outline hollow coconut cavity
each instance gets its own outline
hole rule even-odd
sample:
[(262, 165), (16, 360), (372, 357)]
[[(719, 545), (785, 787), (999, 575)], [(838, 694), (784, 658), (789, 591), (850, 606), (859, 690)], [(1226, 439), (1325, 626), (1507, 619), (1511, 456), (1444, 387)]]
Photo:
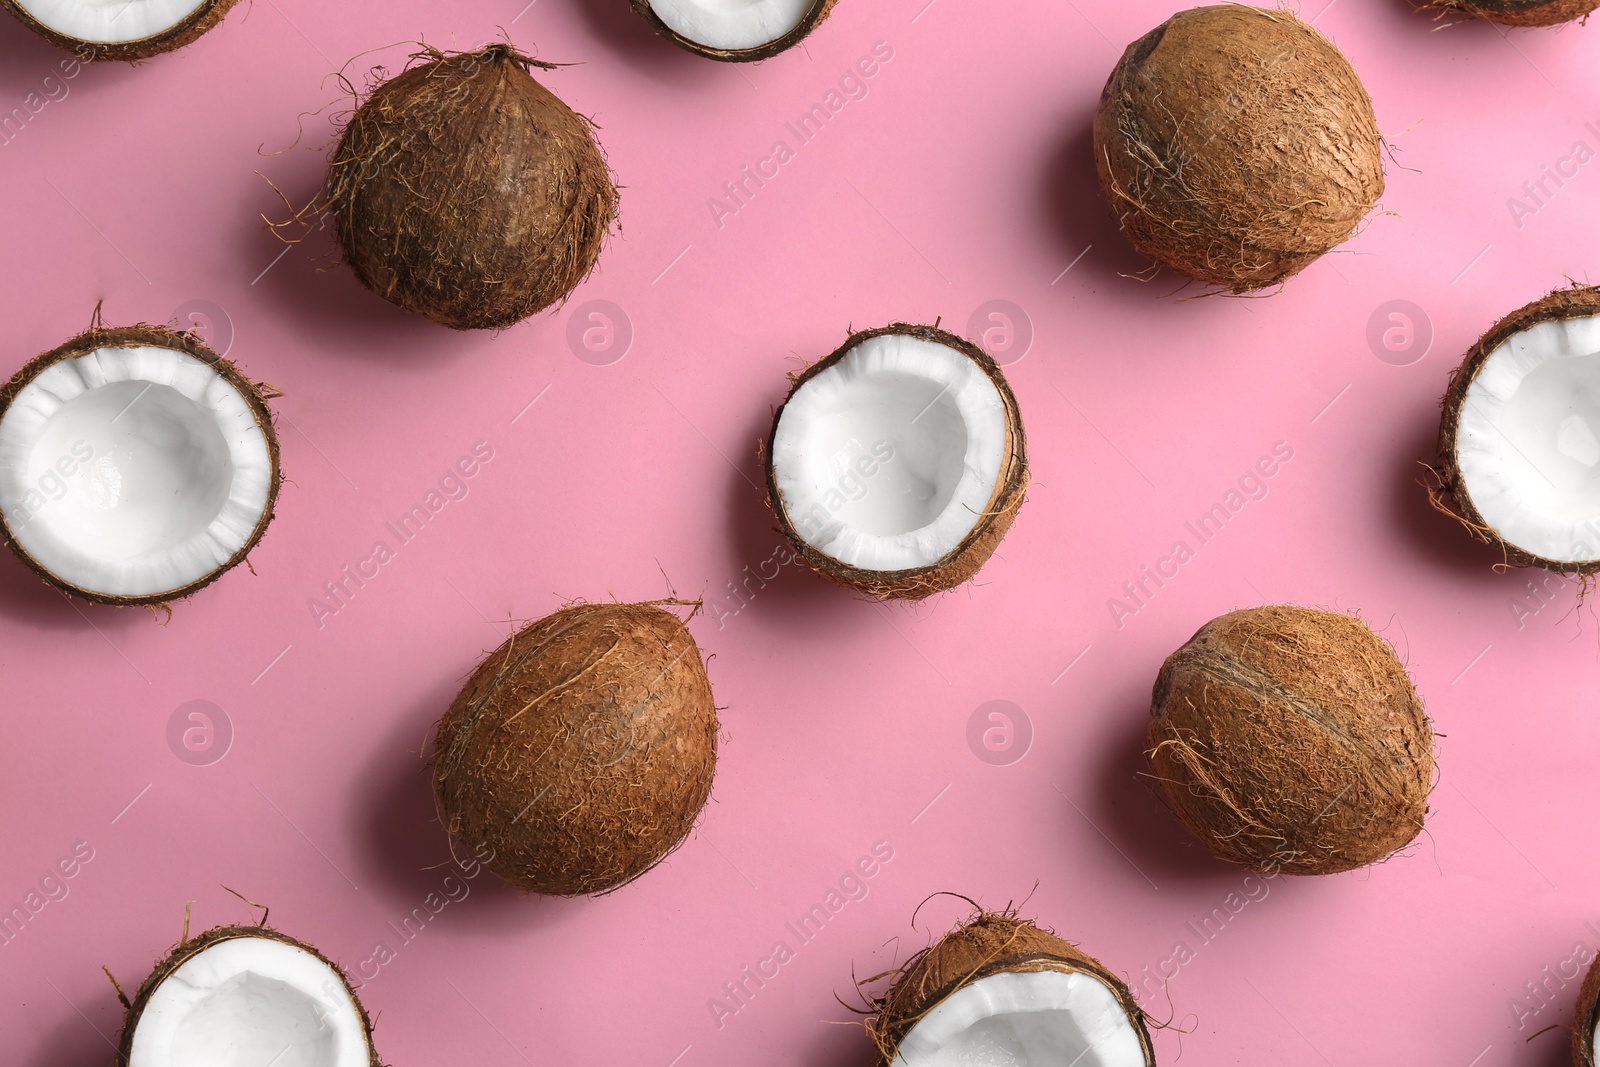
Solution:
[(634, 10), (651, 22), (659, 34), (681, 47), (704, 57), (723, 61), (744, 62), (768, 59), (794, 46), (811, 33), (829, 14), (837, 0), (631, 0)]
[(1422, 829), (1435, 769), (1432, 728), (1406, 672), (1389, 645), (1356, 617), (1287, 605), (1233, 611), (1209, 622), (1164, 662), (1154, 686), (1148, 736), (1152, 773), (1182, 824), (1218, 857), (1266, 873), (1329, 874), (1381, 861), (1412, 842)]
[(425, 60), (378, 86), (352, 116), (330, 160), (322, 207), (333, 214), (345, 258), (362, 283), (383, 298), (453, 329), (478, 329), (507, 327), (561, 301), (592, 272), (617, 214), (618, 194), (590, 124), (532, 77), (531, 67), (550, 68), (502, 44), (450, 56), (431, 48), (414, 58)]
[(23, 562), (56, 588), (95, 601), (116, 605), (165, 603), (191, 595), (245, 559), (271, 521), (280, 479), (278, 443), (263, 391), (192, 335), (139, 324), (122, 328), (96, 327), (30, 362), (0, 390), (0, 537)]
[(335, 1067), (382, 1067), (371, 1042), (372, 1023), (342, 971), (313, 947), (264, 926), (219, 927), (181, 943), (151, 972), (128, 1007), (117, 1055), (117, 1067)]
[(1159, 264), (1236, 295), (1278, 285), (1351, 236), (1383, 193), (1382, 143), (1370, 99), (1351, 65), (1332, 43), (1288, 11), (1229, 4), (1184, 10), (1129, 46), (1105, 86), (1094, 123), (1093, 142), (1100, 185), (1116, 219), (1137, 250)]
[(1155, 1061), (1145, 1018), (1126, 985), (1102, 965), (1071, 944), (1023, 919), (983, 910), (907, 963), (886, 995), (874, 1002), (875, 1013), (866, 1024), (883, 1067), (1058, 1067), (1153, 1067)]
[(808, 564), (830, 579), (878, 598), (920, 599), (970, 580), (992, 554), (1022, 505), (1028, 478), (1025, 438), (1017, 402), (995, 361), (971, 342), (934, 327), (898, 324), (853, 335), (838, 350), (797, 376), (775, 419), (766, 452), (768, 495), (781, 530)]
[(1596, 1051), (1600, 1041), (1600, 959), (1591, 964), (1580, 991), (1571, 1030), (1571, 1041), (1574, 1067), (1597, 1067)]
[(1453, 375), (1442, 403), (1439, 485), (1429, 489), (1436, 506), (1459, 519), (1476, 537), (1500, 549), (1506, 562), (1586, 575), (1600, 571), (1600, 288), (1578, 287), (1555, 292), (1503, 318), (1474, 345)]
[(1586, 18), (1600, 6), (1600, 0), (1437, 0), (1427, 6), (1447, 12), (1458, 12), (1503, 25), (1522, 27), (1548, 27)]
[(111, 60), (135, 61), (178, 49), (194, 41), (219, 23), (238, 0), (0, 0), (0, 6), (42, 37), (88, 61)]
[(566, 896), (600, 893), (622, 886), (651, 869), (684, 841), (708, 798), (714, 774), (719, 727), (711, 689), (698, 647), (681, 620), (654, 604), (587, 604), (568, 607), (523, 628), (479, 665), (437, 726), (433, 777), (447, 829), (511, 884), (536, 893)]

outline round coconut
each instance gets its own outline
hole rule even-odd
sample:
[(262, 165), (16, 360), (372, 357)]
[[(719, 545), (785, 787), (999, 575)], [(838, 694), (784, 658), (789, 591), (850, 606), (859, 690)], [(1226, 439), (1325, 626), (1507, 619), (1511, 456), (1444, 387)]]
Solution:
[(1554, 292), (1515, 311), (1494, 325), (1473, 345), (1451, 377), (1443, 399), (1436, 484), (1426, 486), (1434, 506), (1457, 520), (1475, 537), (1500, 551), (1504, 564), (1541, 567), (1555, 572), (1588, 575), (1600, 572), (1600, 531), (1589, 530), (1591, 559), (1557, 559), (1513, 542), (1491, 523), (1474, 500), (1461, 465), (1460, 447), (1469, 392), (1488, 366), (1493, 355), (1515, 337), (1546, 325), (1600, 317), (1600, 288), (1577, 286)]
[(618, 194), (590, 123), (533, 78), (531, 68), (552, 68), (500, 44), (476, 51), (447, 55), (432, 48), (413, 58), (423, 61), (378, 86), (353, 114), (330, 160), (323, 205), (333, 215), (345, 258), (363, 284), (385, 299), (455, 330), (507, 327), (563, 300), (594, 268), (617, 214)]
[(1597, 1067), (1596, 1048), (1596, 1030), (1600, 1023), (1600, 958), (1590, 966), (1580, 990), (1571, 1031), (1572, 1056), (1575, 1067)]
[(438, 725), (435, 738), (434, 781), (449, 832), (478, 851), (493, 851), (486, 864), (509, 883), (534, 893), (567, 896), (601, 893), (626, 884), (657, 865), (686, 838), (708, 798), (714, 773), (719, 728), (710, 684), (697, 645), (680, 619), (654, 604), (584, 604), (568, 607), (521, 629), (477, 668)]
[[(64, 0), (0, 0), (0, 6), (37, 34), (59, 47), (75, 53), (82, 62), (117, 61), (134, 62), (179, 49), (193, 42), (218, 24), (239, 0), (197, 0), (190, 12), (175, 11), (169, 23), (158, 31), (130, 40), (106, 41), (77, 36), (58, 27), (71, 25), (56, 17), (58, 10), (84, 10), (85, 5)], [(188, 5), (174, 3), (167, 6), (177, 9)], [(95, 5), (87, 5), (91, 11)]]
[(811, 0), (808, 9), (793, 28), (773, 39), (751, 47), (738, 48), (720, 47), (696, 40), (673, 28), (660, 15), (651, 0), (630, 0), (634, 11), (646, 19), (658, 34), (680, 47), (697, 55), (724, 62), (753, 62), (771, 58), (795, 46), (807, 37), (827, 18), (838, 0)]
[(1209, 622), (1164, 662), (1154, 687), (1148, 735), (1151, 768), (1178, 820), (1218, 857), (1265, 873), (1324, 874), (1354, 869), (1384, 859), (1410, 843), (1422, 829), (1435, 770), (1432, 729), (1411, 682), (1391, 647), (1358, 618), (1294, 606), (1272, 606), (1234, 611)]
[[(1146, 1067), (1153, 1067), (1155, 1061), (1145, 1015), (1126, 984), (1095, 959), (1053, 933), (1013, 914), (981, 911), (911, 959), (897, 972), (890, 990), (875, 1001), (866, 1027), (878, 1053), (877, 1063), (884, 1067), (894, 1062), (910, 1032), (937, 1007), (962, 990), (994, 975), (1046, 973), (1088, 975), (1106, 988), (1125, 1015)], [(1004, 1062), (1035, 1062), (1008, 1058)]]
[[(852, 333), (839, 348), (798, 375), (791, 375), (791, 387), (782, 405), (776, 410), (765, 449), (767, 494), (780, 530), (807, 564), (829, 580), (876, 598), (918, 600), (952, 589), (972, 579), (993, 554), (1011, 526), (1023, 502), (1029, 479), (1025, 434), (1017, 401), (998, 364), (975, 343), (934, 326), (895, 323), (882, 328)], [(1000, 414), (994, 446), (996, 471), (992, 486), (981, 489), (988, 496), (964, 511), (966, 532), (938, 558), (894, 569), (852, 564), (818, 547), (805, 531), (806, 511), (780, 489), (780, 431), (787, 413), (801, 392), (875, 340), (900, 338), (933, 344), (958, 355), (964, 366), (967, 360), (994, 395)], [(870, 375), (860, 369), (851, 376), (860, 381)], [(930, 410), (941, 397), (928, 401)]]
[(1600, 0), (1437, 0), (1427, 6), (1450, 12), (1459, 12), (1503, 25), (1522, 27), (1548, 27), (1586, 18), (1600, 6)]
[(1384, 192), (1382, 143), (1370, 99), (1351, 65), (1333, 44), (1289, 11), (1230, 4), (1184, 10), (1129, 46), (1105, 86), (1092, 130), (1100, 185), (1121, 227), (1138, 251), (1162, 265), (1236, 295), (1278, 285), (1351, 236)]

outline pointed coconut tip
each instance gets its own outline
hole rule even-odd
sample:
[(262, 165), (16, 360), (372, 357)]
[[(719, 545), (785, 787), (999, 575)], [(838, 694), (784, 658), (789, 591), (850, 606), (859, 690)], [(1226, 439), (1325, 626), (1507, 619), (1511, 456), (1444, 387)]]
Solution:
[(729, 63), (756, 62), (772, 58), (801, 43), (827, 18), (838, 0), (813, 0), (811, 7), (794, 28), (774, 40), (748, 48), (721, 48), (695, 41), (669, 26), (652, 5), (651, 0), (630, 0), (634, 11), (650, 23), (657, 34), (681, 48), (701, 57)]
[(1575, 21), (1585, 21), (1600, 5), (1600, 0), (1435, 0), (1423, 6), (1445, 13), (1460, 13), (1503, 25), (1515, 27), (1552, 27)]
[(215, 27), (239, 0), (205, 0), (193, 12), (171, 27), (159, 33), (138, 40), (123, 42), (107, 42), (88, 40), (69, 35), (52, 28), (37, 18), (18, 0), (0, 0), (0, 6), (35, 33), (55, 45), (76, 54), (80, 60), (91, 62), (111, 61), (136, 62), (174, 51), (187, 46)]

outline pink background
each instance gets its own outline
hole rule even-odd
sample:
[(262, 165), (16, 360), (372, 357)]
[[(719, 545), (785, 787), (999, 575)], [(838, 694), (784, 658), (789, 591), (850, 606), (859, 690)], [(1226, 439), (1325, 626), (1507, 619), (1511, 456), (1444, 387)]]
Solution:
[[(186, 899), (196, 928), (253, 917), (222, 885), (270, 905), (272, 922), (360, 972), (384, 1060), (403, 1064), (863, 1065), (868, 1044), (835, 1000), (954, 921), (965, 905), (929, 893), (959, 891), (995, 908), (1014, 900), (1149, 992), (1165, 1063), (1562, 1064), (1579, 959), (1600, 946), (1600, 851), (1588, 812), (1597, 768), (1597, 619), (1568, 586), (1543, 595), (1429, 509), (1415, 480), (1437, 432), (1437, 400), (1460, 353), (1498, 316), (1589, 270), (1600, 235), (1600, 161), (1519, 220), (1507, 201), (1600, 129), (1600, 27), (1508, 34), (1483, 24), (1440, 29), (1399, 0), (1310, 0), (1306, 10), (1362, 72), (1394, 152), (1384, 216), (1269, 299), (1181, 301), (1176, 279), (1129, 280), (1142, 265), (1107, 219), (1088, 157), (1089, 116), (1121, 48), (1177, 9), (1157, 1), (846, 0), (806, 47), (754, 68), (713, 65), (656, 40), (621, 0), (257, 1), (182, 54), (47, 82), (63, 55), (0, 20), (0, 113), (56, 95), (0, 149), (5, 373), (81, 329), (102, 297), (108, 322), (162, 321), (185, 307), (252, 377), (277, 384), (286, 481), (277, 519), (251, 561), (160, 623), (145, 612), (69, 603), (0, 559), (0, 905), (10, 908), (80, 841), (94, 856), (0, 953), (0, 1026), (7, 1064), (66, 1067), (108, 1062), (122, 1014), (100, 965), (131, 987), (178, 936)], [(727, 733), (712, 803), (689, 843), (643, 881), (603, 900), (523, 900), (484, 873), (407, 944), (391, 928), (444, 883), (448, 854), (418, 750), (464, 675), (508, 630), (575, 597), (645, 599), (668, 593), (664, 577), (711, 608), (692, 627), (707, 654)], [(451, 333), (370, 297), (332, 257), (325, 235), (285, 253), (259, 219), (313, 193), (339, 98), (332, 70), (402, 63), (407, 39), (471, 47), (502, 28), (563, 68), (543, 80), (595, 121), (623, 188), (623, 233), (566, 308), (495, 336)], [(1163, 657), (1217, 612), (1277, 600), (1361, 611), (1405, 656), (1438, 727), (1441, 776), (1426, 834), (1408, 854), (1372, 870), (1316, 880), (1251, 881), (1192, 845), (1136, 773), (1150, 684)], [(1014, 529), (977, 584), (920, 607), (865, 603), (791, 566), (740, 605), (728, 586), (779, 546), (759, 491), (758, 443), (790, 372), (858, 329), (901, 318), (956, 326), (997, 298), (1023, 310), (1032, 346), (993, 334), (1026, 418), (1035, 482)], [(336, 615), (318, 620), (308, 604), (480, 440), (494, 459)], [(720, 229), (708, 204), (879, 43), (893, 52), (855, 100)], [(1108, 604), (1279, 441), (1294, 458), (1136, 614), (1117, 619)], [(231, 750), (207, 767), (177, 759), (166, 732), (175, 708), (210, 700), (232, 724)], [(983, 761), (968, 743), (968, 719), (990, 700), (1013, 701), (1031, 726), (1031, 748), (1008, 766)], [(880, 841), (894, 855), (807, 945), (785, 930)], [(1369, 317), (1390, 300), (1414, 301), (1432, 324), (1432, 346), (1379, 359), (1366, 339)], [(570, 321), (588, 301), (611, 301), (631, 325), (631, 345), (596, 354), (568, 344)], [(783, 939), (796, 956), (721, 1025), (708, 1002)], [(1257, 897), (1202, 939), (1200, 919), (1249, 892)], [(1180, 941), (1193, 953), (1161, 993), (1158, 975)]]

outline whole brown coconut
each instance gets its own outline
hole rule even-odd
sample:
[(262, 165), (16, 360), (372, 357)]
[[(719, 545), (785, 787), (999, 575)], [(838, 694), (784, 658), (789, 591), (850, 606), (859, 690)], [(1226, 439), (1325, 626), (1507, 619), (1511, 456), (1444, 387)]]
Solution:
[(1589, 968), (1580, 991), (1571, 1031), (1572, 1056), (1575, 1067), (1596, 1067), (1596, 1028), (1600, 1021), (1600, 959), (1597, 959)]
[(524, 627), (478, 667), (438, 725), (435, 740), (434, 782), (449, 832), (480, 852), (485, 844), (494, 854), (485, 863), (509, 883), (537, 893), (566, 896), (599, 893), (619, 887), (651, 869), (684, 840), (708, 798), (715, 767), (718, 725), (711, 689), (697, 645), (679, 618), (652, 604), (574, 605)]
[(1117, 220), (1137, 250), (1162, 265), (1234, 294), (1278, 285), (1351, 236), (1383, 193), (1382, 143), (1370, 99), (1351, 65), (1333, 44), (1290, 12), (1228, 4), (1184, 10), (1129, 46), (1106, 84), (1094, 122), (1093, 141), (1100, 184)]
[(75, 53), (82, 62), (119, 61), (134, 62), (179, 49), (193, 42), (218, 24), (239, 0), (202, 0), (188, 16), (162, 32), (138, 40), (122, 42), (103, 42), (86, 40), (61, 33), (51, 28), (32, 15), (20, 0), (0, 0), (0, 6), (37, 34), (59, 47)]
[(1585, 19), (1600, 6), (1600, 0), (1437, 0), (1428, 6), (1452, 12), (1457, 11), (1500, 24), (1521, 27), (1549, 27), (1580, 19)]
[(1408, 676), (1389, 645), (1356, 617), (1293, 606), (1271, 606), (1231, 612), (1209, 622), (1165, 661), (1154, 687), (1148, 734), (1152, 770), (1178, 819), (1218, 857), (1267, 873), (1324, 874), (1353, 869), (1384, 859), (1411, 842), (1422, 828), (1435, 767), (1432, 729)]
[(771, 58), (795, 46), (807, 37), (825, 20), (838, 0), (814, 0), (809, 11), (794, 29), (783, 35), (758, 47), (735, 49), (716, 47), (694, 40), (673, 29), (657, 14), (650, 0), (630, 0), (633, 10), (648, 21), (658, 34), (678, 46), (697, 55), (724, 62), (755, 62)]
[(617, 214), (618, 194), (589, 123), (533, 78), (529, 68), (552, 69), (502, 44), (477, 51), (448, 55), (431, 48), (413, 58), (426, 60), (378, 86), (355, 112), (329, 162), (324, 205), (333, 214), (346, 259), (364, 285), (383, 298), (454, 329), (504, 328), (564, 299), (593, 269)]

